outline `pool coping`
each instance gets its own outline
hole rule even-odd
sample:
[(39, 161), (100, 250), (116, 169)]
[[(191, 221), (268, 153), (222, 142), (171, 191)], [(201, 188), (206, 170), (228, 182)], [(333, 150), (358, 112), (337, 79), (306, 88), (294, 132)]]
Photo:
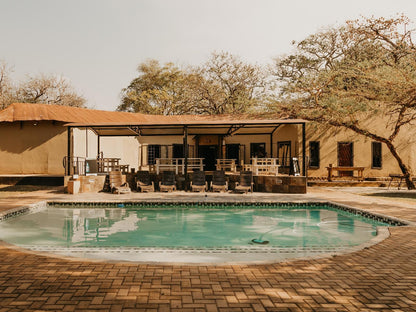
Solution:
[[(211, 265), (215, 266), (226, 265), (255, 265), (290, 262), (295, 261), (328, 258), (352, 253), (367, 249), (387, 239), (390, 235), (389, 226), (384, 227), (377, 227), (377, 235), (370, 240), (359, 245), (350, 247), (333, 252), (290, 258), (247, 261), (202, 262), (183, 262), (124, 260), (114, 260), (102, 258), (94, 258), (64, 255), (55, 253), (48, 251), (40, 251), (28, 249), (2, 241), (0, 241), (2, 246), (25, 252), (39, 255), (76, 261), (106, 262), (111, 263), (133, 263), (163, 265)], [(262, 204), (296, 205), (307, 206), (322, 204), (338, 209), (353, 213), (379, 221), (385, 222), (387, 220), (391, 222), (396, 226), (416, 226), (416, 223), (406, 220), (378, 213), (370, 212), (364, 209), (359, 208), (326, 200), (319, 200), (309, 201), (305, 200), (295, 201), (272, 201), (268, 200), (262, 201), (259, 197), (255, 201), (241, 200), (229, 202), (219, 201), (214, 200), (208, 201), (183, 200), (182, 202), (188, 204), (216, 204), (220, 203), (224, 205), (230, 204), (234, 205), (239, 204), (243, 204), (252, 205), (257, 203)], [(147, 199), (141, 200), (82, 201), (54, 200), (47, 200), (11, 209), (0, 213), (0, 221), (26, 213), (43, 209), (48, 205), (55, 203), (87, 204), (94, 208), (102, 204), (107, 205), (123, 203), (140, 204), (150, 203), (154, 204), (169, 203), (176, 203), (178, 198), (170, 200), (151, 200)], [(175, 250), (164, 248), (163, 253), (175, 252)], [(254, 254), (260, 255), (262, 253), (252, 252)], [(142, 250), (146, 248), (144, 248), (136, 247)], [(176, 249), (176, 251), (181, 251), (181, 249)], [(245, 255), (248, 253), (240, 253)], [(212, 251), (207, 252), (212, 254)]]

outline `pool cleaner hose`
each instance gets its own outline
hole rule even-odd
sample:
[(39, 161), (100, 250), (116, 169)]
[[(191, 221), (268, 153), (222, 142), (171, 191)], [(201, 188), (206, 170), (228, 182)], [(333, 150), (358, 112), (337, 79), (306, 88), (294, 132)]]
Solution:
[(258, 244), (262, 244), (264, 245), (269, 243), (269, 241), (260, 239), (252, 239), (252, 242)]

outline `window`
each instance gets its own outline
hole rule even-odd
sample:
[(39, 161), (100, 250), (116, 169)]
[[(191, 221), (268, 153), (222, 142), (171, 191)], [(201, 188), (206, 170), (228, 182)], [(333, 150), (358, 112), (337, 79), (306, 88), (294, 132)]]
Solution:
[(376, 168), (381, 169), (382, 167), (382, 144), (379, 142), (372, 142), (372, 168)]
[(262, 158), (266, 157), (266, 154), (265, 143), (251, 143), (250, 146), (250, 157), (255, 158), (253, 157)]
[(319, 168), (320, 166), (320, 142), (318, 141), (310, 141), (309, 146), (310, 168)]
[(161, 150), (160, 145), (148, 145), (148, 158), (147, 156), (148, 163), (149, 165), (153, 165), (156, 163), (155, 159), (158, 158), (160, 158), (160, 154)]
[[(353, 143), (351, 142), (338, 142), (338, 166), (343, 167), (349, 167), (354, 166), (353, 147)], [(344, 174), (341, 171), (340, 175)]]

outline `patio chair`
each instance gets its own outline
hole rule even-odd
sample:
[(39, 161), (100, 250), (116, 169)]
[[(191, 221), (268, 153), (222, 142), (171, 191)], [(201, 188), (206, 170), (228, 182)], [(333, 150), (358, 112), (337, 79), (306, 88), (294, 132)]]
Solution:
[(249, 190), (252, 194), (253, 190), (253, 184), (254, 186), (253, 177), (253, 173), (250, 171), (244, 171), (240, 172), (239, 182), (236, 182), (235, 192), (243, 192), (247, 194)]
[(164, 191), (169, 192), (176, 190), (175, 172), (171, 171), (163, 171), (162, 174), (162, 181), (159, 182), (159, 187), (160, 191)]
[(207, 191), (208, 185), (207, 187), (207, 183), (205, 180), (205, 172), (203, 171), (195, 171), (192, 173), (191, 190), (192, 191), (199, 192), (203, 191)]
[(149, 171), (138, 171), (136, 177), (135, 176), (136, 188), (137, 190), (143, 192), (153, 192), (155, 191), (154, 187), (154, 183), (155, 182), (151, 181)]
[(215, 192), (226, 192), (228, 189), (228, 183), (226, 180), (225, 176), (225, 172), (222, 170), (217, 170), (213, 172), (213, 177), (210, 186), (212, 191)]
[(109, 179), (110, 189), (112, 193), (116, 193), (117, 192), (118, 194), (125, 193), (129, 193), (132, 191), (131, 190), (128, 183), (126, 182), (123, 183), (122, 176), (122, 172), (120, 171), (110, 171), (109, 175)]

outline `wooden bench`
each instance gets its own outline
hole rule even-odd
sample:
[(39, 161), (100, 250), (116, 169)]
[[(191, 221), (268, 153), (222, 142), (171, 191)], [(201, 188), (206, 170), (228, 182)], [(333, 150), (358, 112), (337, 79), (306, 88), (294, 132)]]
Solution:
[(353, 178), (357, 179), (358, 181), (362, 181), (364, 180), (363, 176), (363, 172), (365, 167), (354, 167), (350, 166), (342, 167), (336, 167), (328, 166), (330, 167), (326, 167), (328, 171), (328, 182), (331, 182), (333, 177), (333, 172), (336, 171), (340, 172), (357, 171), (357, 176), (353, 176)]
[(388, 189), (390, 188), (392, 181), (396, 179), (399, 180), (398, 189), (399, 191), (400, 189), (400, 187), (402, 182), (405, 178), (406, 177), (402, 174), (389, 174), (390, 180), (388, 187)]

